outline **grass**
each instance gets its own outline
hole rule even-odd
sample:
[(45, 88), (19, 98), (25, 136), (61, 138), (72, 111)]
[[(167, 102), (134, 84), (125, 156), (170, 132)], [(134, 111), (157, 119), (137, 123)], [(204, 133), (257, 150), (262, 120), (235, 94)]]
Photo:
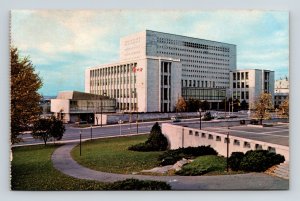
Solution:
[(158, 157), (162, 152), (158, 151), (154, 152), (143, 152), (129, 151), (128, 148), (129, 146), (146, 141), (149, 135), (140, 135), (138, 136), (132, 136), (113, 138), (100, 139), (91, 141), (84, 142), (82, 145), (82, 156), (79, 155), (79, 146), (77, 146), (72, 150), (71, 154), (74, 159), (80, 164), (86, 167), (96, 170), (106, 172), (115, 173), (130, 174), (138, 172), (142, 170), (149, 169), (153, 168), (159, 165)]
[(13, 148), (13, 160), (11, 164), (12, 177), (11, 182), (11, 189), (14, 190), (76, 190), (102, 190), (106, 188), (105, 184), (101, 182), (76, 179), (63, 174), (53, 168), (51, 160), (51, 155), (58, 146), (52, 145), (39, 145), (35, 146), (18, 147)]
[(180, 171), (176, 172), (176, 174), (183, 175), (213, 175), (228, 174), (226, 171), (226, 158), (224, 157), (213, 155), (205, 155), (207, 156), (202, 156), (198, 157), (192, 162), (184, 166), (183, 167)]
[(95, 181), (77, 179), (63, 174), (53, 168), (51, 161), (51, 155), (58, 145), (40, 145), (36, 146), (30, 146), (13, 148), (13, 160), (11, 164), (12, 177), (11, 182), (11, 190), (34, 191), (75, 190), (171, 190), (171, 186), (164, 182), (146, 180), (146, 181), (131, 179), (129, 179), (112, 183), (106, 183)]

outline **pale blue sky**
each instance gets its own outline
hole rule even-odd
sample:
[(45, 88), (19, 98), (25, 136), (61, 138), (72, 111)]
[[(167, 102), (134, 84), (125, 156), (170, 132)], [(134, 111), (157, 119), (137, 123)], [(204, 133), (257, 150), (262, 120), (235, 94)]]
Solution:
[(44, 85), (40, 92), (44, 95), (57, 95), (57, 91), (68, 90), (75, 90), (84, 91), (84, 72), (85, 68), (96, 65), (113, 62), (119, 60), (119, 39), (124, 36), (147, 29), (211, 40), (235, 44), (237, 45), (237, 69), (261, 68), (274, 70), (276, 79), (288, 75), (289, 61), (289, 17), (288, 12), (271, 11), (221, 10), (216, 11), (184, 10), (90, 10), (67, 11), (43, 10), (13, 10), (11, 21), (11, 33), (12, 45), (18, 47), (22, 56), (29, 56), (43, 81)]

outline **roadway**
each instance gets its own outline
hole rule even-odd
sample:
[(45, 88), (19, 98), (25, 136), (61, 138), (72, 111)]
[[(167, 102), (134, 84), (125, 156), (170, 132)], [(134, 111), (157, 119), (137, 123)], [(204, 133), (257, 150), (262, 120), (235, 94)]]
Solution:
[[(73, 124), (65, 124), (66, 130), (60, 142), (67, 142), (72, 141), (79, 140), (81, 133), (82, 140), (92, 139), (99, 138), (117, 136), (123, 135), (141, 134), (145, 134), (149, 133), (152, 127), (156, 121), (150, 121), (148, 122), (138, 122), (138, 133), (137, 130), (136, 123), (126, 123), (119, 125), (120, 124), (108, 125), (103, 125), (103, 127), (99, 126), (88, 127), (82, 128), (77, 127)], [(22, 142), (13, 146), (37, 144), (42, 144), (43, 142), (42, 140), (33, 138), (30, 133), (22, 135), (23, 142)], [(202, 121), (202, 127), (221, 126), (226, 122), (235, 121), (239, 121), (239, 119), (246, 119), (243, 117), (239, 117), (241, 118), (236, 118), (229, 121), (224, 119), (220, 120), (214, 120), (207, 122)], [(187, 125), (190, 127), (199, 128), (199, 118), (193, 118), (191, 119), (184, 119), (180, 122), (174, 123), (172, 124)], [(159, 124), (166, 123), (172, 123), (172, 120), (166, 120), (162, 121), (158, 121)]]

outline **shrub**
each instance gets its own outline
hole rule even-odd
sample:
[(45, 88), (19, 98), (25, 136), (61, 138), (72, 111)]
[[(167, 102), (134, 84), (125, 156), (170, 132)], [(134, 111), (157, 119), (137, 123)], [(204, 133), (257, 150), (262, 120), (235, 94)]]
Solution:
[(254, 172), (259, 172), (266, 171), (266, 170), (274, 165), (284, 162), (285, 159), (283, 155), (272, 153), (266, 150), (255, 150), (257, 151), (249, 150), (242, 159), (240, 163), (240, 169), (245, 171)]
[(171, 188), (171, 186), (165, 182), (155, 181), (145, 180), (129, 179), (125, 179), (127, 180), (119, 181), (115, 182), (107, 186), (107, 190), (170, 190)]
[(229, 164), (230, 168), (234, 171), (238, 171), (240, 168), (240, 163), (244, 156), (244, 153), (242, 152), (233, 152), (230, 157), (228, 163), (229, 161)]
[(127, 149), (134, 151), (140, 151), (144, 152), (149, 151), (163, 151), (167, 150), (168, 146), (168, 142), (167, 138), (163, 135), (160, 127), (158, 123), (156, 122), (152, 128), (150, 132), (150, 134), (146, 142), (145, 143), (141, 143), (134, 145), (131, 146)]
[(209, 155), (205, 156), (201, 156), (197, 158), (191, 163), (184, 165), (181, 170), (177, 171), (176, 174), (181, 175), (191, 176), (196, 175), (201, 175), (205, 174), (209, 172), (215, 171), (219, 171), (224, 172), (226, 165), (226, 159), (223, 157), (221, 157), (213, 155)]
[(197, 147), (193, 147), (181, 148), (174, 150), (170, 150), (166, 152), (159, 156), (158, 160), (160, 161), (160, 165), (170, 165), (174, 164), (179, 160), (183, 158), (189, 158), (206, 155), (216, 155), (218, 154), (214, 149), (209, 146), (201, 146)]

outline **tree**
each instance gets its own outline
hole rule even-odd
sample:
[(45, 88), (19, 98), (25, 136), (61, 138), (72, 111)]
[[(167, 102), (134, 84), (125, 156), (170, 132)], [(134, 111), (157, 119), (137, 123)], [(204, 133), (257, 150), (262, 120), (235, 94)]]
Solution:
[(153, 148), (153, 150), (159, 151), (163, 151), (167, 149), (168, 147), (168, 141), (166, 137), (162, 134), (161, 128), (157, 122), (153, 125), (153, 126), (150, 132), (149, 138), (147, 139), (146, 144), (151, 145), (149, 146)]
[(285, 99), (281, 104), (280, 107), (279, 107), (281, 111), (280, 110), (281, 115), (287, 117), (288, 119), (289, 115), (289, 98)]
[(180, 97), (177, 102), (176, 105), (176, 110), (179, 112), (183, 112), (187, 110), (187, 104), (183, 97)]
[(43, 140), (45, 145), (50, 138), (53, 138), (54, 140), (58, 140), (62, 139), (62, 137), (65, 131), (65, 126), (64, 126), (62, 121), (60, 120), (59, 120), (53, 116), (53, 117), (45, 119), (40, 119), (35, 122), (33, 128), (32, 134), (34, 138), (42, 139)]
[(243, 100), (240, 105), (242, 111), (243, 110), (247, 110), (248, 108), (248, 103), (245, 101), (247, 100)]
[(29, 57), (21, 58), (20, 59), (18, 49), (14, 47), (10, 48), (11, 66), (11, 100), (10, 104), (11, 108), (11, 142), (16, 143), (22, 140), (18, 137), (22, 131), (28, 130), (29, 126), (38, 119), (42, 111), (42, 109), (39, 104), (41, 97), (37, 91), (42, 87), (42, 82), (38, 75), (34, 71), (34, 66), (28, 58)]
[(260, 120), (260, 124), (262, 125), (263, 118), (264, 119), (270, 118), (269, 110), (273, 108), (272, 101), (272, 99), (271, 94), (267, 93), (262, 93), (254, 103), (253, 110), (254, 108), (254, 117)]
[(210, 108), (210, 104), (205, 100), (201, 102), (200, 107), (203, 111), (209, 110)]
[(192, 98), (191, 98), (186, 102), (187, 104), (187, 108), (188, 112), (195, 112), (199, 110), (201, 102), (198, 100), (196, 100)]
[(150, 134), (146, 142), (133, 145), (127, 148), (130, 150), (135, 151), (147, 152), (150, 151), (164, 151), (168, 149), (168, 141), (166, 137), (162, 134), (161, 128), (157, 122), (153, 125), (153, 126), (150, 132)]

